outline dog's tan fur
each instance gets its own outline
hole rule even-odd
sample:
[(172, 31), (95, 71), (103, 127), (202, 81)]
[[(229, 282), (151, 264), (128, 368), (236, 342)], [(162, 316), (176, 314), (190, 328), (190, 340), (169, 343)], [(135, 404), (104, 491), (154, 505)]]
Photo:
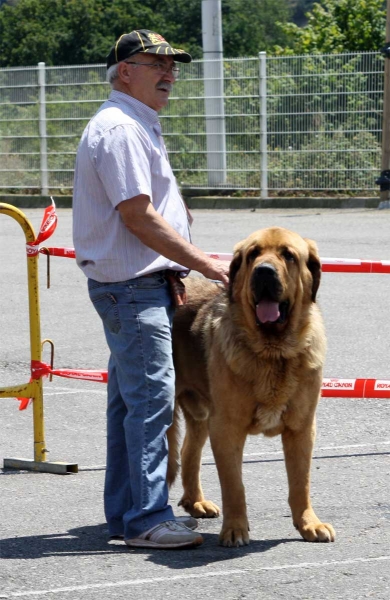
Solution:
[[(333, 541), (335, 535), (332, 526), (319, 520), (312, 509), (309, 496), (311, 459), (315, 433), (315, 413), (320, 394), (326, 343), (322, 319), (315, 299), (320, 280), (321, 270), (316, 244), (282, 228), (269, 228), (254, 233), (236, 246), (230, 269), (230, 289), (226, 291), (219, 285), (201, 278), (191, 277), (186, 282), (188, 303), (176, 311), (173, 332), (174, 357), (177, 381), (176, 388), (177, 409), (174, 424), (169, 433), (170, 458), (168, 479), (171, 484), (176, 475), (179, 453), (177, 411), (180, 406), (185, 418), (186, 432), (181, 453), (183, 492), (181, 504), (194, 517), (218, 517), (219, 509), (213, 502), (205, 500), (200, 481), (201, 449), (209, 436), (217, 467), (222, 491), (223, 519), (220, 541), (223, 546), (239, 546), (250, 542), (242, 473), (243, 448), (248, 434), (281, 435), (289, 484), (289, 500), (294, 525), (307, 541)], [(289, 301), (286, 322), (258, 325), (253, 289), (254, 274), (264, 270), (264, 264), (270, 265), (280, 283), (280, 302)]]

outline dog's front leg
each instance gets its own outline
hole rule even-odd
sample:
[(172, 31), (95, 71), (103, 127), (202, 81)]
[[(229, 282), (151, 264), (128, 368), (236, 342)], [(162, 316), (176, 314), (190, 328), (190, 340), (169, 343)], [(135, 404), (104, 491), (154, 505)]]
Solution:
[(221, 418), (220, 414), (218, 417), (214, 416), (209, 421), (210, 440), (219, 476), (222, 494), (223, 512), (223, 523), (219, 538), (220, 545), (228, 547), (237, 547), (249, 544), (249, 528), (246, 509), (245, 491), (242, 481), (242, 468), (243, 452), (246, 436), (245, 431), (238, 431), (229, 417)]
[(286, 428), (282, 434), (282, 439), (289, 485), (289, 500), (294, 525), (305, 540), (313, 542), (324, 542), (335, 541), (335, 532), (331, 525), (320, 521), (312, 508), (310, 500), (310, 474), (312, 453), (315, 436), (315, 420), (300, 430), (296, 431)]
[(184, 492), (179, 504), (194, 517), (199, 518), (209, 518), (218, 517), (220, 513), (219, 507), (211, 501), (205, 499), (201, 485), (200, 472), (202, 449), (208, 437), (208, 426), (206, 420), (200, 421), (194, 420), (187, 410), (183, 410), (186, 422), (186, 434), (184, 440), (181, 454), (182, 464), (182, 482)]

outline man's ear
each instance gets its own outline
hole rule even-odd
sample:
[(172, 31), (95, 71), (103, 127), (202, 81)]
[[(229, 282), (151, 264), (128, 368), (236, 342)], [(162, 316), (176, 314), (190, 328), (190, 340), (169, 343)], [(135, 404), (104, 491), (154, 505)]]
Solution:
[(130, 77), (129, 70), (131, 66), (129, 68), (129, 65), (123, 61), (122, 61), (118, 63), (118, 74), (120, 81), (127, 83), (130, 81)]

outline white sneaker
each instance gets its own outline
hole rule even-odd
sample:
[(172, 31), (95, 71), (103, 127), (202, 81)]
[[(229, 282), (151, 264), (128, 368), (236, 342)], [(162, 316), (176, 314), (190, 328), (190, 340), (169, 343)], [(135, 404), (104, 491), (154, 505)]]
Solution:
[[(175, 520), (176, 522), (181, 524), (192, 530), (195, 530), (198, 526), (198, 520), (189, 515), (185, 515), (183, 516), (175, 516)], [(119, 540), (124, 539), (124, 536), (119, 534), (120, 535), (112, 535), (111, 534), (110, 539), (115, 540)]]
[(175, 516), (174, 520), (178, 523), (179, 523), (183, 525), (192, 530), (195, 530), (198, 526), (198, 520), (193, 517), (189, 515), (186, 515), (182, 516)]
[(125, 543), (129, 546), (133, 547), (148, 548), (164, 549), (188, 547), (197, 546), (203, 544), (203, 539), (201, 535), (195, 533), (190, 529), (179, 522), (175, 521), (165, 521), (155, 526), (149, 530), (141, 534), (137, 538), (125, 539)]

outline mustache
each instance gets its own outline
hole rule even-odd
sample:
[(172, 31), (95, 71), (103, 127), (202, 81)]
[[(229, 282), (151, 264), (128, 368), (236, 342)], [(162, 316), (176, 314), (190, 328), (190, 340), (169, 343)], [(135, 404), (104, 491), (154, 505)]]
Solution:
[(156, 87), (158, 88), (156, 89), (160, 89), (162, 90), (171, 92), (173, 89), (173, 84), (172, 84), (168, 82), (159, 82)]

